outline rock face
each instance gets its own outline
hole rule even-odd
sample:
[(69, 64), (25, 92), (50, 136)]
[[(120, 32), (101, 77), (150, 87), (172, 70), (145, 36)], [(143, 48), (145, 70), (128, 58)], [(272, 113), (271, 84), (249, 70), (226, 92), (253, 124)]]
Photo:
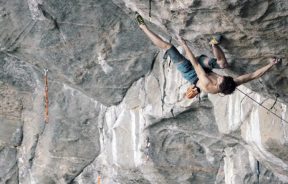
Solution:
[[(110, 184), (116, 183), (163, 184), (214, 183), (239, 184), (243, 183), (280, 184), (288, 183), (288, 116), (287, 21), (288, 0), (224, 1), (211, 0), (151, 1), (151, 8), (148, 0), (103, 0), (83, 1), (25, 0), (0, 1), (0, 183), (10, 184), (51, 183), (90, 184), (100, 182)], [(201, 94), (201, 99), (186, 100), (182, 95), (189, 85), (183, 78), (169, 59), (163, 59), (164, 52), (153, 45), (138, 27), (134, 19), (134, 11), (138, 11), (146, 20), (151, 29), (168, 41), (179, 33), (185, 38), (196, 55), (203, 54), (213, 56), (207, 40), (212, 34), (221, 33), (224, 37), (222, 47), (230, 65), (229, 69), (215, 72), (234, 76), (253, 71), (267, 63), (267, 58), (273, 56), (283, 57), (283, 61), (261, 78), (238, 88), (232, 95), (226, 96)], [(44, 124), (44, 84), (43, 75), (45, 67), (49, 70), (48, 74), (49, 88), (49, 123)], [(149, 21), (149, 9), (151, 9), (151, 21)], [(177, 42), (172, 39), (172, 43), (177, 46)], [(253, 101), (254, 100), (261, 104), (264, 108)]]

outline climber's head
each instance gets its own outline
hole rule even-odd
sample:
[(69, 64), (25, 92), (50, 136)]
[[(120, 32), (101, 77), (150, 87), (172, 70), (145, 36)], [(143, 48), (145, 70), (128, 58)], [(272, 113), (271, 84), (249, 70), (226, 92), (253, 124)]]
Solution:
[(220, 92), (226, 95), (231, 94), (234, 92), (237, 86), (235, 82), (232, 77), (228, 76), (224, 76), (220, 78), (219, 78), (217, 82), (218, 82), (219, 86)]

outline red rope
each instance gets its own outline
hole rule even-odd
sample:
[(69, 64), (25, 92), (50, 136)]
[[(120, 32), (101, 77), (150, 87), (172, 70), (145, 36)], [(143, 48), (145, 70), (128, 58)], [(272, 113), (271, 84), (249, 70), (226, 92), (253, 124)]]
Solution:
[(48, 108), (49, 103), (48, 96), (48, 73), (47, 75), (48, 70), (46, 69), (45, 69), (44, 73), (45, 72), (44, 76), (45, 88), (44, 99), (45, 97), (45, 113), (44, 117), (45, 123), (48, 123), (48, 110), (49, 106)]

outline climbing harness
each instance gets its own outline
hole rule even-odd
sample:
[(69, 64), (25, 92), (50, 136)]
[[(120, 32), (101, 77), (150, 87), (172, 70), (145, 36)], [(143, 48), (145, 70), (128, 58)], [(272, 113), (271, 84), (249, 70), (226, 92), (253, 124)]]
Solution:
[[(271, 108), (269, 109), (261, 104), (261, 103), (258, 102), (254, 99), (241, 90), (237, 88), (236, 89), (250, 99), (256, 103), (260, 106), (267, 110), (267, 111), (271, 113), (282, 121), (286, 123), (288, 123), (288, 121), (284, 119), (275, 113), (271, 111), (272, 109)], [(273, 106), (275, 105), (274, 103)]]
[(44, 94), (45, 102), (45, 113), (44, 117), (45, 123), (48, 123), (48, 107), (49, 103), (48, 96), (48, 69), (44, 69), (44, 76), (45, 90)]

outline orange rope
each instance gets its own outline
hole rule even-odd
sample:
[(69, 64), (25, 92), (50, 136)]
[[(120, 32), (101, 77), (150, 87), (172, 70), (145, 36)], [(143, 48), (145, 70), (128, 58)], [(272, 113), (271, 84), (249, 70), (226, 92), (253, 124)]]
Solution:
[(45, 123), (48, 123), (48, 107), (49, 103), (48, 96), (48, 73), (47, 75), (48, 70), (46, 69), (43, 71), (46, 73), (44, 73), (45, 89), (44, 97), (45, 99), (45, 118), (44, 116)]

